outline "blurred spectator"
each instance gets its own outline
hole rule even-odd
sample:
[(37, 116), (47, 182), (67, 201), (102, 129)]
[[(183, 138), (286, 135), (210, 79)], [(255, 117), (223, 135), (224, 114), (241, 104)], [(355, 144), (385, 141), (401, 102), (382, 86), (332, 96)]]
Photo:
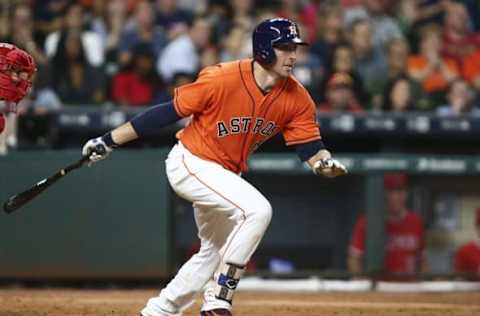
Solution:
[(384, 110), (398, 113), (402, 112), (413, 111), (418, 110), (417, 105), (419, 99), (421, 94), (421, 87), (410, 79), (407, 75), (400, 75), (399, 76), (388, 81), (384, 91), (384, 97), (385, 103), (383, 107)]
[(467, 279), (471, 279), (476, 281), (480, 280), (480, 208), (477, 208), (475, 216), (475, 228), (477, 235), (476, 239), (474, 239), (460, 246), (457, 250), (455, 254), (454, 263), (455, 272), (462, 273), (468, 273), (472, 275), (468, 276), (466, 275)]
[(349, 74), (345, 73), (334, 73), (329, 79), (326, 88), (326, 102), (318, 106), (318, 111), (322, 113), (341, 112), (362, 112), (363, 108), (360, 106), (355, 98), (352, 90), (353, 86), (353, 81)]
[(480, 105), (480, 48), (472, 54), (464, 58), (463, 65), (463, 70), (462, 68), (464, 78), (468, 81), (475, 91), (477, 95), (476, 103)]
[(96, 67), (103, 65), (104, 61), (104, 46), (100, 37), (95, 32), (84, 30), (84, 13), (81, 5), (74, 2), (65, 8), (66, 9), (61, 30), (48, 34), (45, 44), (45, 51), (49, 59), (56, 55), (60, 49), (60, 39), (65, 37), (67, 33), (78, 33), (80, 36), (79, 40), (84, 50), (85, 58), (85, 62), (88, 62), (91, 66)]
[(440, 24), (442, 23), (444, 11), (450, 0), (430, 0), (426, 1), (410, 0), (401, 0), (396, 3), (395, 10), (395, 15), (398, 23), (403, 33), (408, 39), (412, 51), (417, 52), (418, 50), (417, 44), (418, 40), (418, 30), (425, 25), (433, 23)]
[(229, 15), (229, 9), (227, 3), (221, 0), (208, 1), (208, 7), (205, 12), (212, 25), (212, 38), (214, 42), (218, 45), (230, 28), (231, 22)]
[(44, 72), (39, 72), (35, 75), (31, 91), (23, 101), (19, 103), (19, 110), (17, 114), (22, 114), (27, 112), (31, 115), (45, 115), (60, 110), (63, 106), (63, 105), (59, 97), (51, 86), (50, 67), (46, 67)]
[(344, 41), (343, 16), (342, 8), (337, 4), (330, 2), (326, 2), (321, 5), (318, 15), (316, 29), (317, 36), (315, 41), (311, 43), (311, 52), (319, 57), (324, 65), (326, 64), (330, 64), (333, 59), (333, 54), (335, 47)]
[(304, 46), (298, 46), (296, 56), (296, 62), (295, 66), (293, 70), (293, 74), (298, 81), (308, 90), (314, 100), (318, 101), (320, 97), (318, 93), (317, 87), (320, 85), (322, 77), (325, 74), (321, 71), (323, 70), (323, 66), (319, 58), (309, 52), (308, 47)]
[(24, 146), (39, 148), (49, 148), (55, 143), (55, 139), (57, 135), (57, 129), (54, 121), (55, 117), (50, 114), (60, 110), (63, 106), (61, 101), (53, 89), (49, 87), (48, 77), (46, 72), (39, 72), (36, 77), (31, 92), (28, 97), (20, 102), (19, 106), (20, 110), (18, 114), (18, 136), (19, 142)]
[(459, 65), (461, 64), (463, 58), (473, 53), (476, 49), (480, 48), (480, 34), (472, 32), (470, 27), (471, 25), (468, 13), (465, 4), (458, 1), (451, 1), (447, 6), (446, 15), (444, 19), (443, 34), (443, 54), (447, 57), (455, 58)]
[(200, 69), (202, 69), (208, 66), (211, 66), (216, 64), (220, 62), (219, 53), (217, 47), (213, 46), (208, 46), (204, 49), (202, 51), (200, 57)]
[(178, 9), (179, 8), (185, 10), (194, 14), (205, 14), (205, 13), (208, 9), (208, 5), (213, 2), (224, 2), (224, 0), (176, 0)]
[(78, 29), (72, 29), (62, 33), (57, 45), (57, 48), (51, 62), (52, 70), (52, 86), (58, 94), (61, 100), (66, 104), (72, 104), (87, 105), (95, 103), (98, 104), (104, 101), (105, 94), (104, 90), (105, 80), (103, 72), (98, 69), (87, 62), (87, 57), (85, 43), (81, 41), (82, 35)]
[(160, 79), (156, 73), (154, 65), (154, 57), (150, 45), (146, 44), (138, 44), (134, 49), (131, 64), (113, 78), (111, 90), (112, 101), (122, 106), (142, 106), (151, 105), (157, 103), (159, 99), (158, 95), (161, 91), (161, 84)]
[(253, 12), (253, 1), (249, 0), (245, 1), (241, 0), (230, 0), (230, 14), (231, 18), (226, 36), (222, 34), (223, 39), (221, 40), (222, 48), (220, 59), (222, 61), (229, 61), (251, 57), (252, 46), (251, 43), (251, 35), (254, 25), (256, 24)]
[(480, 31), (480, 2), (476, 0), (464, 0), (463, 2), (467, 8), (467, 10), (469, 14), (470, 20), (472, 23), (472, 27), (473, 31), (478, 32)]
[(352, 23), (349, 32), (350, 36), (349, 40), (353, 49), (354, 65), (356, 71), (359, 75), (368, 94), (371, 95), (375, 92), (375, 85), (387, 70), (385, 57), (382, 49), (373, 45), (372, 36), (372, 30), (370, 25), (367, 20), (363, 19), (364, 20), (357, 20)]
[(409, 53), (409, 48), (408, 43), (403, 39), (395, 39), (387, 43), (386, 47), (387, 61), (387, 78), (394, 78), (403, 75), (407, 74), (407, 64)]
[(255, 22), (255, 13), (254, 0), (229, 0), (230, 20), (233, 25), (242, 25), (245, 27), (249, 27), (253, 29)]
[[(44, 0), (40, 1), (33, 1), (33, 11), (34, 15), (35, 27), (39, 32), (41, 37), (40, 40), (39, 45), (44, 46), (47, 35), (60, 30), (62, 27), (64, 18), (63, 16), (67, 7), (72, 1), (70, 0)], [(3, 2), (9, 2), (8, 1), (1, 1)]]
[(41, 47), (39, 47), (40, 40), (39, 39), (40, 35), (35, 30), (31, 7), (26, 4), (18, 4), (13, 7), (12, 15), (10, 19), (8, 12), (5, 28), (2, 32), (1, 42), (5, 42), (12, 43), (18, 47), (30, 53), (35, 60), (38, 67), (40, 68), (44, 66), (47, 61), (46, 57)]
[[(320, 6), (321, 1), (317, 0), (308, 1), (296, 0), (281, 0), (280, 7), (275, 13), (276, 16), (287, 18), (295, 21), (304, 25), (306, 29), (305, 36), (311, 43), (316, 37), (316, 29), (317, 17)], [(327, 4), (329, 1), (324, 1), (327, 3), (322, 3), (322, 6)]]
[(172, 100), (174, 96), (174, 89), (182, 85), (194, 82), (196, 77), (194, 75), (187, 73), (178, 72), (173, 75), (171, 82), (166, 84), (166, 89), (162, 91), (161, 95), (160, 96), (159, 103), (168, 102)]
[(172, 79), (174, 73), (181, 72), (196, 74), (199, 69), (200, 63), (200, 54), (202, 50), (207, 47), (209, 43), (211, 26), (208, 20), (201, 16), (197, 16), (193, 21), (189, 29), (188, 33), (180, 36), (170, 43), (167, 46), (157, 61), (157, 70), (163, 79), (168, 82)]
[(441, 38), (440, 29), (435, 25), (432, 24), (424, 27), (421, 31), (420, 50), (418, 55), (410, 56), (408, 60), (408, 71), (410, 76), (421, 83), (424, 90), (428, 93), (434, 104), (441, 102), (443, 98), (443, 94), (447, 88), (450, 82), (457, 78), (459, 74), (459, 69), (454, 59), (446, 57), (442, 57), (440, 53), (441, 49)]
[[(424, 253), (424, 226), (421, 217), (416, 213), (408, 209), (406, 205), (407, 197), (407, 177), (403, 174), (385, 174), (384, 181), (386, 215), (384, 228), (385, 232), (384, 265), (384, 273), (403, 273), (414, 274), (420, 272), (426, 272), (428, 268), (427, 262)], [(348, 266), (349, 271), (354, 274), (360, 274), (364, 272), (364, 261), (366, 249), (366, 232), (368, 227), (366, 215), (361, 215), (356, 222), (353, 231), (349, 249)], [(390, 280), (413, 280), (415, 276), (390, 276), (384, 278)]]
[(384, 98), (387, 87), (393, 83), (391, 81), (404, 76), (407, 74), (407, 63), (409, 52), (408, 43), (403, 39), (394, 39), (387, 43), (385, 48), (386, 54), (386, 72), (378, 74), (377, 81), (371, 83), (371, 110), (378, 110), (382, 108), (384, 104), (388, 102), (388, 98)]
[(172, 40), (178, 36), (187, 32), (190, 22), (192, 18), (192, 14), (187, 11), (177, 7), (177, 0), (156, 0), (156, 13), (155, 24), (161, 27), (165, 32), (169, 40)]
[(351, 8), (363, 5), (363, 0), (342, 0), (338, 1), (343, 8), (347, 9), (351, 9)]
[(340, 44), (335, 47), (332, 58), (334, 59), (326, 65), (330, 66), (327, 70), (319, 89), (320, 97), (320, 102), (324, 102), (327, 88), (328, 80), (336, 73), (348, 73), (353, 82), (352, 89), (356, 100), (362, 104), (368, 103), (368, 96), (364, 90), (363, 83), (361, 79), (356, 72), (354, 68), (353, 52), (351, 47), (347, 44)]
[(467, 114), (472, 115), (480, 115), (480, 108), (476, 108), (473, 103), (474, 97), (473, 93), (467, 82), (461, 79), (456, 79), (450, 84), (446, 98), (448, 103), (437, 108), (437, 114), (443, 116), (459, 116)]
[(230, 29), (226, 36), (223, 38), (223, 42), (220, 60), (223, 62), (229, 61), (251, 57), (252, 46), (251, 43), (251, 25), (235, 24)]
[(419, 2), (416, 0), (401, 0), (397, 2), (396, 11), (396, 15), (397, 23), (402, 31), (402, 33), (406, 35), (410, 34), (416, 23), (420, 18), (420, 11)]
[(386, 6), (388, 2), (384, 0), (363, 0), (364, 5), (345, 10), (345, 24), (348, 29), (352, 29), (351, 25), (354, 21), (365, 20), (369, 23), (372, 31), (371, 37), (372, 37), (371, 41), (376, 48), (382, 49), (386, 43), (395, 38), (402, 38), (403, 35), (399, 27), (394, 19), (386, 14)]
[(155, 57), (156, 59), (158, 57), (164, 48), (167, 42), (166, 37), (161, 27), (155, 26), (154, 15), (155, 13), (153, 5), (147, 0), (141, 0), (136, 4), (133, 16), (126, 26), (120, 38), (119, 51), (119, 61), (121, 66), (127, 65), (129, 63), (133, 53), (133, 48), (140, 43), (150, 43)]
[(118, 70), (118, 52), (121, 34), (122, 34), (126, 20), (127, 14), (127, 5), (125, 0), (113, 0), (109, 1), (103, 0), (97, 0), (93, 2), (93, 15), (91, 21), (91, 28), (101, 39), (104, 49), (106, 61), (105, 62), (105, 71), (110, 76), (114, 75)]

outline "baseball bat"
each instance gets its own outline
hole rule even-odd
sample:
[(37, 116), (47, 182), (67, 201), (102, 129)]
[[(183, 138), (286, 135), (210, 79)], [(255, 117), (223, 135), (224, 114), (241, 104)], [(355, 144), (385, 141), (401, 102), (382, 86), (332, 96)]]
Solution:
[[(8, 200), (4, 202), (3, 206), (3, 210), (9, 214), (13, 212), (29, 202), (53, 184), (73, 170), (82, 167), (85, 163), (89, 161), (90, 154), (83, 157), (77, 161), (60, 170), (53, 175), (38, 182), (30, 188), (18, 194), (11, 196)], [(96, 153), (101, 154), (105, 152), (102, 147), (94, 149)]]

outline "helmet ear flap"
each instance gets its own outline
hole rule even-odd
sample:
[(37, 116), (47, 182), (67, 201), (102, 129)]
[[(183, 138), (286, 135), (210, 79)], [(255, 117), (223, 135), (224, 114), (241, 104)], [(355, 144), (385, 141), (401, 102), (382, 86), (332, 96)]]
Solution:
[(271, 35), (265, 32), (257, 31), (253, 35), (253, 44), (252, 42), (253, 49), (254, 59), (261, 64), (265, 66), (270, 65), (275, 62), (275, 54), (271, 42)]

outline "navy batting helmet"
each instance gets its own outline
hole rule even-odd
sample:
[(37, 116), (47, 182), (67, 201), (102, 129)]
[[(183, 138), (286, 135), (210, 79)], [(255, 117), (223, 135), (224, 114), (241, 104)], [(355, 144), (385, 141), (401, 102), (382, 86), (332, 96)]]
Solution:
[(252, 36), (253, 56), (254, 59), (263, 65), (269, 65), (274, 63), (276, 57), (273, 48), (277, 45), (285, 43), (294, 43), (298, 45), (309, 45), (301, 39), (298, 27), (296, 23), (286, 18), (273, 18), (261, 22), (255, 29)]

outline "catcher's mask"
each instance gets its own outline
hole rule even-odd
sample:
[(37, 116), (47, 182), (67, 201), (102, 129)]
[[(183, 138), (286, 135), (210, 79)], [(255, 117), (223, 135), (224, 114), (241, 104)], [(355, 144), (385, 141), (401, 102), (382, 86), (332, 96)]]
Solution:
[(0, 43), (0, 101), (0, 112), (16, 112), (16, 104), (20, 101), (30, 92), (32, 85), (32, 79), (37, 69), (33, 58), (26, 52), (9, 43)]

